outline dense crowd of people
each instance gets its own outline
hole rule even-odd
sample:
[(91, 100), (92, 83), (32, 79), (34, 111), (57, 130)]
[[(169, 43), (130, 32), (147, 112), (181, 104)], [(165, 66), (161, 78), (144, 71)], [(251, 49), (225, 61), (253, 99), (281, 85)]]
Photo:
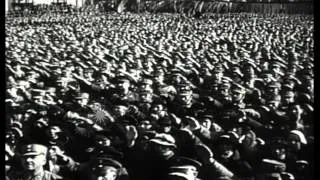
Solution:
[(84, 180), (215, 180), (254, 180), (309, 180), (313, 178), (313, 105), (314, 99), (313, 82), (314, 30), (313, 17), (304, 15), (279, 15), (269, 16), (258, 14), (206, 14), (197, 19), (177, 14), (133, 14), (129, 13), (119, 14), (110, 13), (105, 15), (63, 15), (11, 18), (6, 20), (6, 101), (6, 140), (5, 153), (6, 180), (39, 180), (55, 179)]

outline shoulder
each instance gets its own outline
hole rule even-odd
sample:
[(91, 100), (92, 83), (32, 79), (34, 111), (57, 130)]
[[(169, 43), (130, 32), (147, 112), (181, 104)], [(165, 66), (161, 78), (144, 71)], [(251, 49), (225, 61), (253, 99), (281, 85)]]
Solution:
[(7, 174), (6, 178), (12, 180), (21, 180), (26, 178), (24, 178), (25, 176), (24, 172), (20, 171), (11, 171)]

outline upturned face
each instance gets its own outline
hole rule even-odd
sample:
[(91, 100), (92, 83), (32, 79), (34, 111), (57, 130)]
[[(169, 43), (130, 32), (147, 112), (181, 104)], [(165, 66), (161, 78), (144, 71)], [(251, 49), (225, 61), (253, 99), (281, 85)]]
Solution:
[(117, 178), (118, 174), (118, 170), (115, 168), (111, 166), (104, 166), (103, 168), (95, 169), (94, 168), (90, 179), (91, 180), (115, 180)]

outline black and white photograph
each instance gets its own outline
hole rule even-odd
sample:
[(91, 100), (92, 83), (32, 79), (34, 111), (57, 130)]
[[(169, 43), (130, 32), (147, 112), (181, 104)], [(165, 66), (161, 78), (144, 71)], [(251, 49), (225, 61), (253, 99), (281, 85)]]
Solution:
[(314, 0), (5, 0), (5, 58), (4, 68), (5, 74), (5, 117), (5, 180), (310, 180), (314, 178)]

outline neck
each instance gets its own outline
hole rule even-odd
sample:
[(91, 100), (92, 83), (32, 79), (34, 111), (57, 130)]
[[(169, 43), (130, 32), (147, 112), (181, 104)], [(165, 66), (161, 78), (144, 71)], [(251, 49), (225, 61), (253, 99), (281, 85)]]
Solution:
[(28, 171), (28, 174), (33, 176), (41, 174), (44, 170), (42, 166), (40, 167), (38, 167), (38, 168), (34, 170)]

